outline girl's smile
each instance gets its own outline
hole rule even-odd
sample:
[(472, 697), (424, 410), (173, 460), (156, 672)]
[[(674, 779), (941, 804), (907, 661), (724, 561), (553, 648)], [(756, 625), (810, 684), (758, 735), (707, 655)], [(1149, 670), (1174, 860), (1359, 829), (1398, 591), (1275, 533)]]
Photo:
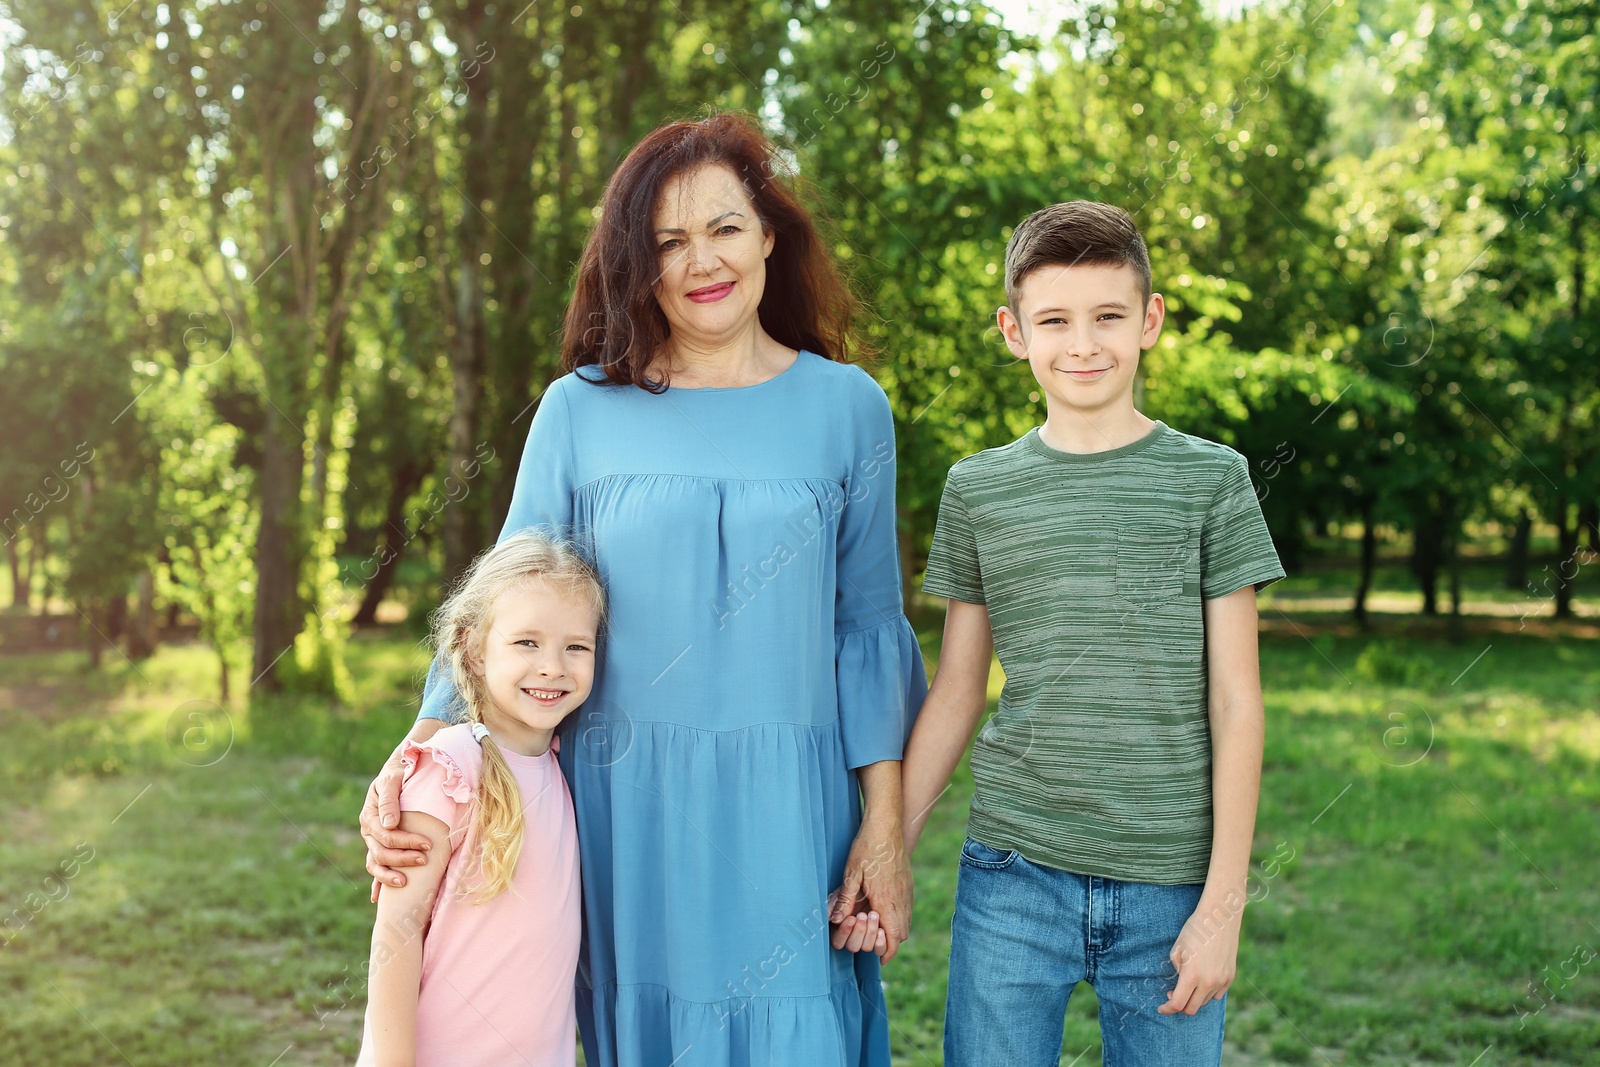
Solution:
[(496, 743), (524, 755), (541, 755), (548, 747), (555, 727), (584, 701), (592, 688), (599, 617), (594, 606), (581, 597), (537, 579), (510, 588), (499, 597), (491, 611), (481, 667), (492, 705), (483, 709), (484, 721)]

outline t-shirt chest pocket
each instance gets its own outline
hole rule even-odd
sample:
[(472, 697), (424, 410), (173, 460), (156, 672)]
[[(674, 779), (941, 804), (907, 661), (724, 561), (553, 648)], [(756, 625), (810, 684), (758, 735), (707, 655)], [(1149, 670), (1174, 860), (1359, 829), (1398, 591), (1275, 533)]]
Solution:
[(1162, 606), (1184, 596), (1199, 596), (1199, 535), (1176, 523), (1124, 527), (1118, 534), (1115, 573), (1115, 587), (1118, 598), (1134, 610)]

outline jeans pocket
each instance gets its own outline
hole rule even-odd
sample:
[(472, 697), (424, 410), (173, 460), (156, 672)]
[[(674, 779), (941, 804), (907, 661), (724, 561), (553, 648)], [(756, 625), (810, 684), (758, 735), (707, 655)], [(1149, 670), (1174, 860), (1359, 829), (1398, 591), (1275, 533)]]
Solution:
[(1003, 870), (1010, 866), (1017, 858), (1019, 854), (1016, 850), (1004, 850), (996, 849), (968, 837), (962, 847), (960, 860), (961, 864), (971, 867), (988, 870)]

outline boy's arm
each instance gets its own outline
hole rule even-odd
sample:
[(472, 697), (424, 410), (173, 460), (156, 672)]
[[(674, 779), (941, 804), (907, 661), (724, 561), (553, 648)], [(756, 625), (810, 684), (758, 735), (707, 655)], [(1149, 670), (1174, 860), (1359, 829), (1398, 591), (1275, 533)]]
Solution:
[(1213, 838), (1209, 868), (1201, 899), (1170, 954), (1179, 980), (1158, 1012), (1193, 1014), (1211, 1000), (1220, 998), (1234, 979), (1259, 791), (1264, 735), (1264, 708), (1259, 675), (1256, 592), (1253, 584), (1204, 603), (1212, 761)]
[(416, 1026), (424, 934), (451, 854), (448, 826), (435, 816), (414, 810), (401, 813), (401, 830), (425, 836), (431, 843), (426, 865), (412, 870), (403, 887), (389, 887), (380, 895), (371, 945), (368, 1004), (371, 1037), (376, 1067), (416, 1067)]
[[(860, 769), (867, 805), (882, 804), (891, 807), (900, 820), (904, 852), (893, 857), (894, 864), (906, 864), (935, 800), (942, 793), (984, 710), (992, 646), (987, 607), (949, 599), (939, 668), (924, 700), (900, 762), (869, 765)], [(894, 927), (895, 937), (876, 941), (877, 921), (869, 915), (864, 925), (857, 921), (858, 884), (849, 880), (853, 862), (847, 865), (846, 883), (831, 899), (832, 947), (877, 951), (885, 963), (893, 958), (910, 924)], [(871, 796), (870, 772), (892, 768), (899, 773), (879, 775), (878, 801)]]
[(937, 670), (906, 747), (902, 771), (904, 798), (906, 849), (913, 851), (934, 804), (945, 789), (987, 706), (987, 685), (994, 647), (987, 606), (951, 599), (947, 603), (944, 636)]

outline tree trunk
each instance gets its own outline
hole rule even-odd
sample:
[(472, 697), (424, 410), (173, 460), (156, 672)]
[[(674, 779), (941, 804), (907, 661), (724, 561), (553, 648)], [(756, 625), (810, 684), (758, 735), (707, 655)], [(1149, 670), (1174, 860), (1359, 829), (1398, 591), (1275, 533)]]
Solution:
[(1530, 511), (1526, 508), (1521, 508), (1518, 513), (1508, 549), (1507, 563), (1504, 582), (1506, 588), (1523, 592), (1527, 586), (1527, 576), (1533, 519)]
[(1449, 631), (1452, 640), (1459, 640), (1463, 633), (1463, 626), (1461, 596), (1461, 564), (1459, 536), (1453, 533), (1446, 541), (1446, 554), (1451, 604)]
[(396, 472), (387, 504), (385, 523), (377, 538), (371, 561), (375, 562), (376, 570), (367, 580), (361, 604), (352, 621), (353, 625), (364, 626), (375, 624), (377, 608), (391, 587), (408, 540), (404, 528), (405, 503), (421, 484), (424, 474), (422, 464), (409, 462)]
[(126, 631), (128, 618), (127, 593), (123, 591), (105, 598), (105, 619), (102, 628), (104, 640), (113, 645), (118, 643)]
[[(1555, 618), (1570, 619), (1573, 615), (1572, 605), (1574, 584), (1578, 568), (1577, 552), (1582, 508), (1580, 504), (1578, 521), (1568, 528), (1569, 502), (1564, 492), (1559, 499), (1557, 508), (1558, 558), (1555, 592)], [(1574, 253), (1571, 311), (1576, 336), (1581, 336), (1584, 331), (1583, 311), (1586, 282), (1586, 262), (1583, 228), (1584, 212), (1574, 209), (1571, 219), (1571, 241)], [(1572, 458), (1571, 449), (1570, 418), (1573, 405), (1570, 395), (1563, 396), (1558, 439), (1561, 449), (1561, 472), (1565, 474)]]
[(1438, 616), (1437, 583), (1441, 560), (1441, 523), (1436, 515), (1429, 513), (1416, 517), (1411, 568), (1419, 583), (1423, 597), (1423, 614), (1431, 617)]
[[(36, 580), (45, 576), (45, 569), (48, 557), (48, 519), (42, 518), (35, 523), (30, 536), (28, 556), (28, 565), (24, 578), (24, 587), (29, 597), (25, 604), (31, 604), (31, 591)], [(49, 614), (50, 590), (47, 583), (41, 591), (41, 601), (40, 614)]]
[(1559, 500), (1557, 509), (1558, 551), (1554, 590), (1555, 608), (1555, 619), (1569, 619), (1573, 617), (1573, 590), (1578, 569), (1578, 525), (1568, 522), (1571, 509), (1564, 494)]
[[(166, 602), (161, 613), (160, 621), (153, 630), (153, 644), (158, 643), (161, 630), (165, 629), (170, 635), (178, 625), (181, 613), (181, 603), (174, 597)], [(172, 559), (164, 542), (159, 548), (157, 556), (158, 566), (171, 567)]]
[(21, 604), (26, 610), (27, 604), (27, 589), (22, 577), (21, 564), (21, 558), (16, 546), (16, 538), (7, 538), (6, 548), (12, 583), (11, 589), (10, 606), (15, 607)]
[[(471, 467), (478, 430), (485, 348), (483, 331), (481, 277), (477, 266), (476, 228), (466, 221), (477, 217), (475, 212), (464, 209), (461, 230), (464, 255), (458, 269), (456, 300), (456, 331), (452, 362), (454, 401), (449, 423), (449, 460), (446, 475)], [(454, 582), (482, 546), (469, 516), (474, 509), (463, 507), (458, 500), (444, 505), (443, 539), (444, 549), (444, 584)]]
[(1371, 586), (1375, 567), (1376, 547), (1376, 533), (1374, 517), (1375, 501), (1370, 497), (1364, 497), (1361, 502), (1362, 534), (1361, 538), (1359, 578), (1354, 598), (1353, 614), (1358, 624), (1365, 630), (1368, 622), (1366, 602)]
[(328, 512), (326, 500), (329, 456), (334, 447), (332, 426), (338, 398), (337, 393), (343, 362), (349, 350), (343, 329), (330, 342), (335, 355), (323, 369), (321, 394), (317, 407), (316, 436), (312, 455), (308, 495), (313, 505), (315, 519), (319, 521)]
[[(657, 3), (628, 4), (620, 31), (621, 65), (614, 69), (614, 91), (604, 119), (602, 142), (604, 149), (602, 164), (608, 171), (620, 162), (629, 146), (634, 113), (651, 71), (649, 43), (659, 35), (658, 22), (664, 12)], [(565, 34), (571, 36), (589, 34), (589, 19), (564, 25)], [(579, 36), (580, 49), (589, 42)], [(576, 81), (582, 84), (582, 75)]]
[(299, 579), (303, 557), (300, 498), (303, 476), (301, 427), (293, 424), (272, 404), (266, 410), (261, 467), (258, 482), (261, 504), (257, 552), (257, 579), (253, 623), (252, 682), (267, 692), (280, 692), (281, 682), (273, 666), (292, 645), (302, 627)]
[[(312, 555), (326, 553), (321, 492), (306, 501), (305, 436), (310, 412), (319, 399), (338, 398), (342, 354), (336, 343), (364, 272), (360, 251), (383, 226), (390, 201), (384, 190), (410, 154), (386, 135), (384, 122), (410, 100), (413, 81), (404, 68), (406, 54), (360, 28), (361, 5), (344, 4), (337, 29), (318, 20), (325, 4), (277, 4), (255, 49), (283, 67), (283, 75), (260, 119), (269, 125), (240, 139), (242, 172), (229, 178), (255, 185), (259, 224), (256, 243), (267, 257), (276, 257), (251, 288), (250, 300), (265, 340), (254, 344), (263, 374), (264, 409), (258, 487), (261, 516), (256, 548), (257, 584), (254, 609), (251, 686), (275, 693), (284, 687), (279, 660), (293, 645), (322, 593)], [(370, 176), (357, 161), (330, 189), (319, 142), (329, 107), (345, 116), (350, 160), (377, 161), (382, 145), (389, 154)], [(312, 69), (305, 44), (314, 38), (342, 37), (353, 48), (350, 70), (367, 70), (359, 86), (348, 75), (336, 80)], [(317, 442), (318, 464), (326, 461), (328, 449)], [(337, 102), (324, 99), (329, 91), (341, 94)], [(331, 405), (320, 421), (331, 425)]]
[[(466, 98), (460, 120), (467, 139), (463, 148), (462, 195), (464, 202), (456, 229), (454, 323), (451, 363), (453, 404), (450, 417), (447, 474), (470, 467), (479, 433), (480, 413), (486, 358), (482, 256), (490, 251), (481, 204), (494, 196), (489, 160), (490, 94), (494, 82), (488, 68), (480, 67), (463, 76)], [(459, 501), (445, 504), (443, 520), (444, 584), (452, 583), (467, 567), (483, 540), (471, 516), (479, 509), (461, 506)], [(455, 22), (462, 55), (475, 55), (484, 34), (485, 4), (474, 2)]]
[(405, 546), (405, 540), (384, 537), (382, 549), (375, 553), (377, 568), (371, 579), (364, 587), (362, 601), (351, 622), (355, 627), (376, 625), (376, 611), (392, 586)]
[(101, 599), (97, 597), (88, 597), (82, 607), (86, 624), (84, 630), (88, 660), (88, 665), (91, 670), (99, 670), (102, 660), (102, 647), (105, 643), (101, 635), (104, 612)]
[(154, 654), (158, 641), (154, 603), (154, 577), (148, 567), (139, 573), (136, 584), (136, 605), (133, 622), (129, 632), (128, 651), (130, 659), (137, 660), (147, 658)]
[(1600, 502), (1591, 501), (1580, 510), (1579, 525), (1586, 535), (1588, 554), (1600, 553)]

